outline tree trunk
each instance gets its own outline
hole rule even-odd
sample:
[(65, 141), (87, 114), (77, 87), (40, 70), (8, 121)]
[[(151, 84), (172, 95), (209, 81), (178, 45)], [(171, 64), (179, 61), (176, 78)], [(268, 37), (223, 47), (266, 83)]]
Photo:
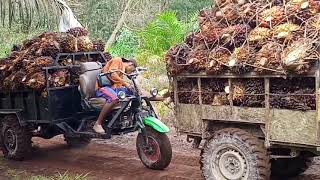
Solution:
[(120, 31), (124, 24), (128, 13), (129, 11), (130, 6), (133, 1), (134, 0), (128, 0), (124, 9), (119, 20), (118, 21), (116, 26), (108, 40), (106, 44), (106, 49), (109, 49), (114, 43), (116, 39), (116, 37), (119, 31)]

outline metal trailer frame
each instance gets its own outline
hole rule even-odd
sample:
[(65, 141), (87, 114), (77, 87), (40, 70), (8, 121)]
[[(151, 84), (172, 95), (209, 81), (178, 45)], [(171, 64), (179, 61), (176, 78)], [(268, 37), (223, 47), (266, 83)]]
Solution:
[[(280, 147), (308, 148), (312, 152), (320, 151), (320, 141), (319, 92), (320, 81), (319, 78), (320, 73), (319, 62), (316, 66), (310, 73), (303, 75), (285, 75), (279, 74), (263, 75), (252, 72), (244, 75), (237, 75), (230, 73), (226, 73), (219, 75), (208, 75), (205, 73), (192, 74), (188, 73), (183, 73), (172, 78), (176, 119), (179, 131), (188, 135), (188, 138), (194, 139), (197, 147), (202, 139), (206, 139), (216, 130), (229, 127), (238, 127), (244, 129), (265, 140), (265, 145), (267, 148)], [(202, 101), (202, 79), (207, 79), (214, 78), (216, 79), (223, 78), (228, 80), (228, 84), (232, 90), (233, 79), (249, 79), (256, 78), (263, 79), (265, 91), (263, 95), (265, 99), (265, 107), (260, 108), (242, 107), (233, 106), (232, 98), (228, 98), (230, 105), (222, 106), (205, 105)], [(316, 93), (311, 95), (316, 96), (316, 110), (301, 111), (297, 110), (279, 109), (275, 109), (270, 106), (270, 96), (279, 94), (270, 94), (270, 83), (272, 83), (272, 78), (296, 78), (294, 77), (305, 78), (314, 78)], [(192, 78), (197, 82), (199, 97), (199, 104), (185, 104), (179, 103), (178, 92), (179, 94), (178, 81), (180, 78)], [(230, 96), (232, 97), (232, 91), (230, 91)]]
[[(15, 115), (19, 121), (21, 126), (29, 126), (34, 129), (39, 125), (44, 125), (53, 126), (62, 123), (67, 122), (72, 124), (72, 122), (81, 119), (91, 113), (89, 112), (84, 112), (81, 100), (81, 95), (79, 91), (79, 84), (70, 84), (69, 86), (59, 87), (51, 87), (49, 80), (48, 80), (50, 72), (57, 70), (65, 69), (69, 71), (71, 76), (71, 82), (73, 82), (73, 78), (77, 76), (73, 71), (74, 68), (80, 68), (80, 66), (77, 62), (80, 56), (85, 56), (89, 58), (94, 55), (101, 56), (105, 61), (105, 58), (102, 52), (79, 52), (75, 53), (62, 53), (58, 54), (53, 66), (43, 68), (43, 72), (45, 73), (45, 80), (46, 84), (45, 93), (48, 95), (45, 97), (40, 94), (43, 93), (32, 90), (18, 90), (14, 92), (0, 92), (0, 118), (9, 115)], [(73, 65), (67, 66), (63, 66), (59, 65), (59, 60), (70, 57), (71, 57)], [(45, 138), (50, 138), (56, 135), (54, 132), (52, 135), (49, 135)], [(92, 112), (93, 114), (97, 112)]]

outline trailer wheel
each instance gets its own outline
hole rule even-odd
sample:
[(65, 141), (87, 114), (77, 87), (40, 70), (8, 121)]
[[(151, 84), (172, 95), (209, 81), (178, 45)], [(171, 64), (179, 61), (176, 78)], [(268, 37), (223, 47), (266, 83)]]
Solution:
[(311, 164), (311, 159), (306, 157), (295, 157), (297, 158), (285, 159), (272, 159), (271, 162), (271, 166), (272, 176), (279, 177), (294, 177), (299, 175), (306, 171)]
[(86, 147), (89, 143), (90, 145), (91, 139), (92, 138), (84, 137), (71, 137), (64, 135), (65, 140), (68, 146), (72, 148), (81, 148)]
[(219, 131), (215, 133), (212, 137), (207, 140), (201, 153), (201, 158), (200, 162), (203, 175), (205, 179), (216, 180), (224, 180), (228, 179), (232, 180), (245, 179), (255, 179), (264, 180), (270, 178), (270, 167), (269, 156), (267, 155), (267, 151), (262, 142), (244, 130), (232, 128), (227, 128)]
[(6, 116), (2, 119), (1, 136), (1, 145), (4, 156), (8, 159), (18, 160), (22, 160), (28, 157), (30, 154), (32, 150), (32, 144), (31, 140), (32, 136), (31, 134), (26, 127), (21, 127), (16, 116), (10, 115), (11, 116)]

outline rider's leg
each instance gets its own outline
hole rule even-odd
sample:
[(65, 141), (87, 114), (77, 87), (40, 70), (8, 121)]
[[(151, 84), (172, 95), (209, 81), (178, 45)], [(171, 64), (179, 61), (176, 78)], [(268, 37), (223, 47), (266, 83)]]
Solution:
[(106, 117), (106, 116), (118, 102), (118, 100), (114, 100), (114, 101), (110, 103), (106, 103), (103, 107), (96, 122), (97, 125), (102, 125)]
[(102, 109), (96, 122), (93, 128), (97, 133), (105, 133), (105, 131), (102, 126), (103, 123), (107, 114), (111, 111), (115, 104), (117, 104), (118, 100), (116, 92), (110, 87), (102, 87), (104, 88), (100, 88), (97, 92), (97, 97), (102, 97), (106, 99), (106, 102)]

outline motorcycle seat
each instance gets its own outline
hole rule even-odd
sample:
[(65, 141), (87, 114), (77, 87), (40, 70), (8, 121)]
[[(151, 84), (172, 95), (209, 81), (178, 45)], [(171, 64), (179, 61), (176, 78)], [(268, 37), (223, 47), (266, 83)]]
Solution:
[[(95, 94), (96, 85), (97, 79), (98, 74), (100, 74), (102, 69), (102, 64), (97, 62), (85, 62), (80, 64), (81, 74), (79, 78), (80, 85), (79, 88), (83, 103), (86, 107), (84, 108), (93, 109), (102, 109), (102, 108), (106, 102), (107, 101), (103, 98), (97, 98)], [(117, 105), (112, 109), (117, 109), (121, 108), (121, 104)]]

